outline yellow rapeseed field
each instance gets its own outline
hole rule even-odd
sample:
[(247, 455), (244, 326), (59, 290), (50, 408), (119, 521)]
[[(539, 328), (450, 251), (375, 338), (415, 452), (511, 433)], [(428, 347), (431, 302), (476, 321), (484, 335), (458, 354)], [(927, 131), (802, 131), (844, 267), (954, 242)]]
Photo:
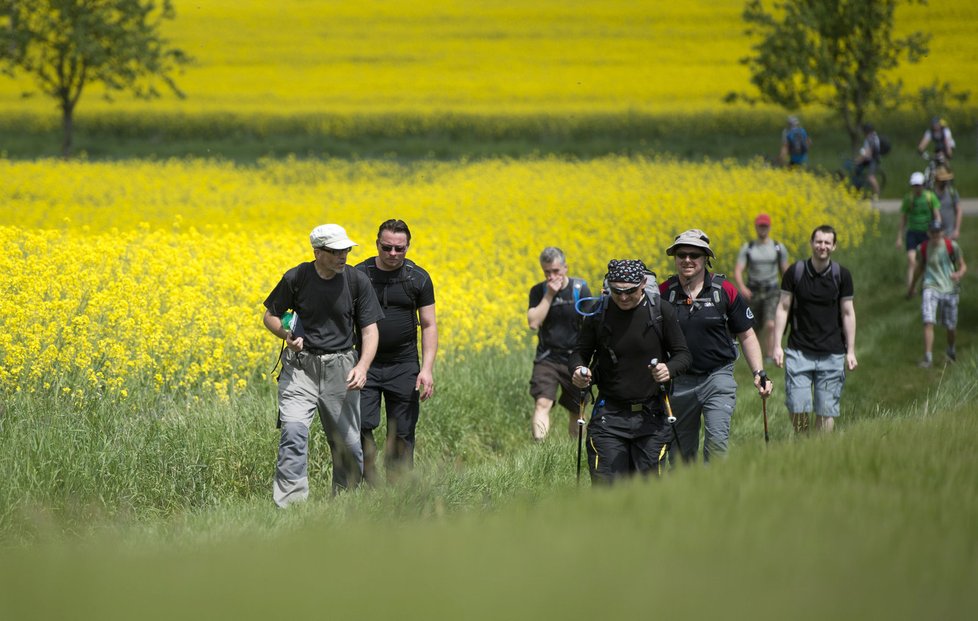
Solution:
[[(462, 113), (491, 115), (704, 112), (718, 108), (725, 93), (748, 88), (748, 70), (737, 61), (751, 51), (741, 18), (744, 0), (536, 0), (528, 3), (505, 0), (453, 0), (344, 2), (337, 0), (238, 0), (174, 0), (178, 19), (165, 25), (165, 35), (197, 60), (177, 81), (189, 98), (145, 103), (120, 95), (113, 104), (100, 100), (98, 87), (87, 92), (78, 109), (80, 115), (118, 111), (172, 114), (229, 113), (248, 116), (323, 113), (351, 116), (400, 113), (415, 115)], [(923, 30), (933, 34), (930, 56), (920, 64), (901, 68), (897, 74), (913, 90), (938, 78), (964, 88), (978, 82), (978, 51), (973, 43), (978, 4), (968, 0), (944, 0), (898, 8), (898, 31)], [(22, 75), (16, 81), (0, 76), (0, 111), (41, 116), (51, 124), (59, 122), (52, 101), (40, 96), (24, 100), (19, 95), (32, 83)]]
[(597, 285), (610, 258), (642, 258), (663, 277), (671, 272), (663, 251), (675, 234), (689, 227), (702, 228), (713, 238), (720, 271), (730, 271), (738, 244), (750, 234), (752, 217), (761, 210), (773, 214), (776, 235), (798, 255), (813, 227), (828, 221), (839, 228), (842, 245), (858, 244), (874, 225), (871, 208), (813, 176), (723, 164), (690, 164), (611, 156), (584, 162), (548, 158), (521, 160), (493, 159), (474, 162), (377, 162), (270, 160), (248, 167), (206, 160), (106, 163), (0, 160), (0, 284), (0, 389), (11, 391), (57, 391), (80, 399), (106, 394), (124, 398), (134, 390), (182, 391), (228, 397), (271, 369), (279, 344), (261, 325), (262, 301), (287, 268), (312, 258), (307, 233), (321, 222), (340, 222), (360, 245), (349, 257), (351, 264), (373, 255), (377, 224), (391, 216), (406, 219), (414, 235), (410, 256), (431, 272), (435, 284), (442, 350), (449, 357), (487, 349), (500, 351), (531, 338), (524, 322), (528, 289), (541, 278), (536, 257), (545, 245), (558, 245), (567, 252), (572, 272)]

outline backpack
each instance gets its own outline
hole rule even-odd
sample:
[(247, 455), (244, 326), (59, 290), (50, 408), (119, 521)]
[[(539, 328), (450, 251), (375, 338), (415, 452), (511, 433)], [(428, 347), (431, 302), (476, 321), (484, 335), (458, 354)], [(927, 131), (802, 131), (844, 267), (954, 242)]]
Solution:
[[(663, 343), (663, 318), (661, 308), (661, 298), (656, 281), (656, 276), (653, 272), (647, 274), (645, 289), (646, 298), (649, 300), (648, 309), (650, 321), (660, 342)], [(609, 341), (610, 331), (604, 329), (606, 325), (605, 321), (609, 299), (608, 295), (603, 293), (598, 302), (600, 308), (594, 314), (599, 315), (598, 328), (598, 346), (608, 352), (613, 364), (617, 364), (618, 360), (614, 351), (610, 346)], [(608, 289), (607, 280), (604, 289)], [(575, 287), (575, 296), (578, 291)]]
[[(421, 291), (421, 285), (417, 283), (413, 277), (413, 273), (416, 266), (414, 262), (408, 259), (404, 259), (403, 265), (397, 279), (389, 280), (385, 283), (382, 293), (378, 295), (378, 300), (383, 308), (387, 308), (387, 291), (389, 287), (395, 284), (400, 284), (406, 295), (411, 301), (416, 316), (417, 307), (417, 301)], [(360, 271), (364, 272), (373, 284), (374, 280), (371, 276), (373, 271), (380, 271), (372, 259), (367, 259), (355, 267)], [(418, 322), (417, 315), (414, 320)]]
[[(948, 255), (953, 265), (957, 263), (957, 259), (951, 240), (945, 237), (944, 240)], [(929, 240), (924, 240), (920, 246), (920, 252), (923, 263), (926, 263), (927, 259), (927, 249)]]
[(805, 131), (800, 127), (794, 127), (788, 131), (787, 138), (789, 149), (789, 153), (792, 155), (805, 155), (808, 151), (807, 136)]
[(878, 155), (881, 156), (886, 155), (891, 151), (892, 145), (891, 141), (887, 137), (880, 135), (878, 138)]
[[(830, 265), (832, 279), (835, 283), (836, 287), (835, 302), (838, 303), (841, 293), (841, 266), (833, 260)], [(793, 266), (793, 272), (795, 287), (799, 283), (804, 273), (807, 260), (802, 259), (795, 262)], [(797, 295), (792, 295), (792, 305), (789, 311), (789, 320), (793, 329), (797, 329), (794, 310), (797, 308)], [(841, 316), (841, 307), (840, 309), (840, 318)]]

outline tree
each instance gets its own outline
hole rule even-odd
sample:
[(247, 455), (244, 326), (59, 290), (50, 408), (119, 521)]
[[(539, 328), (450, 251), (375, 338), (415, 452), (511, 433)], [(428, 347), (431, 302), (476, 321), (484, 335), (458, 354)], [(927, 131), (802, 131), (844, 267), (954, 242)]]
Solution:
[(171, 0), (135, 0), (0, 0), (0, 71), (14, 78), (18, 71), (32, 75), (40, 91), (56, 100), (61, 112), (63, 132), (62, 154), (68, 158), (72, 147), (74, 111), (87, 86), (96, 82), (104, 86), (107, 99), (113, 91), (127, 91), (140, 98), (150, 99), (161, 96), (155, 85), (162, 82), (179, 97), (184, 97), (170, 75), (191, 60), (184, 52), (171, 46), (160, 34), (159, 28), (163, 20), (175, 18)]
[(727, 101), (739, 99), (777, 104), (789, 110), (795, 110), (812, 104), (825, 106), (840, 117), (854, 147), (859, 144), (861, 137), (860, 127), (870, 111), (895, 107), (902, 98), (902, 81), (890, 79), (887, 75), (904, 58), (910, 63), (918, 63), (928, 52), (929, 35), (917, 31), (900, 38), (894, 37), (894, 11), (899, 2), (926, 4), (925, 0), (787, 0), (775, 3), (772, 12), (766, 11), (761, 0), (748, 0), (743, 15), (748, 36), (760, 40), (752, 48), (755, 54), (741, 60), (750, 68), (751, 82), (760, 92), (759, 98), (733, 93), (727, 95)]

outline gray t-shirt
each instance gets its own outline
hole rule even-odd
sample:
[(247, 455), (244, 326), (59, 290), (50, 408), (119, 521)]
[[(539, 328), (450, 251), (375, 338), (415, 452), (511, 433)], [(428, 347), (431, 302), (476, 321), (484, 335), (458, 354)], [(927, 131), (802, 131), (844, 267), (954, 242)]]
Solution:
[(781, 244), (769, 239), (764, 242), (754, 241), (743, 244), (737, 256), (737, 264), (747, 266), (747, 281), (748, 287), (758, 286), (777, 287), (780, 282), (781, 272), (780, 265), (788, 260), (786, 249)]
[(956, 206), (959, 200), (959, 196), (956, 189), (949, 185), (944, 188), (944, 193), (938, 193), (935, 189), (935, 193), (938, 197), (940, 201), (940, 213), (945, 237), (950, 237), (954, 229), (956, 218)]

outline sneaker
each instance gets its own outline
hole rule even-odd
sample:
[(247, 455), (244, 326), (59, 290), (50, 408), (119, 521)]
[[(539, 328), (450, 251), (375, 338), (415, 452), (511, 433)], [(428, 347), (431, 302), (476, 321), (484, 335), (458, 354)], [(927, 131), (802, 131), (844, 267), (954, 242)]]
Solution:
[(946, 354), (948, 361), (953, 363), (956, 362), (956, 352), (952, 350), (947, 350)]
[(917, 366), (920, 368), (931, 368), (932, 366), (932, 361), (927, 359), (924, 359), (919, 362), (918, 362)]

